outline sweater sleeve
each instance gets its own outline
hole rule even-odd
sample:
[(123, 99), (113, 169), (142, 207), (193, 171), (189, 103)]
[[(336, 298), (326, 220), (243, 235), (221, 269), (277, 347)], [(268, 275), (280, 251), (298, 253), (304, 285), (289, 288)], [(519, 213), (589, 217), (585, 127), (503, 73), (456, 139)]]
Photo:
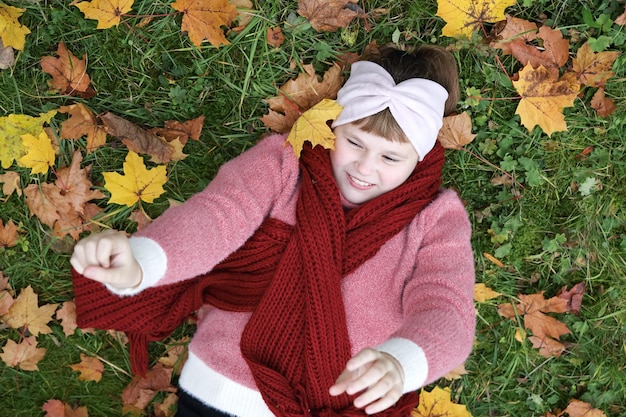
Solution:
[[(417, 256), (413, 275), (406, 285), (403, 296), (404, 321), (394, 337), (413, 341), (415, 345), (404, 343), (410, 351), (423, 352), (418, 359), (425, 357), (426, 361), (421, 370), (409, 370), (407, 376), (413, 375), (413, 386), (409, 388), (415, 389), (432, 382), (441, 377), (465, 361), (471, 352), (475, 333), (475, 309), (473, 299), (473, 292), (475, 277), (473, 253), (470, 240), (471, 234), (471, 227), (465, 208), (457, 195), (452, 191), (444, 191), (436, 203), (425, 209), (419, 219), (417, 228), (421, 229), (416, 235), (422, 236)], [(399, 361), (405, 362), (408, 356), (400, 354)]]
[(297, 159), (290, 146), (284, 144), (284, 135), (272, 135), (232, 160), (223, 165), (208, 186), (181, 205), (169, 209), (144, 229), (132, 236), (131, 241), (132, 250), (144, 273), (144, 282), (130, 293), (135, 293), (150, 286), (169, 284), (196, 276), (208, 271), (241, 246), (254, 232), (276, 207), (286, 203), (296, 195), (299, 168)]

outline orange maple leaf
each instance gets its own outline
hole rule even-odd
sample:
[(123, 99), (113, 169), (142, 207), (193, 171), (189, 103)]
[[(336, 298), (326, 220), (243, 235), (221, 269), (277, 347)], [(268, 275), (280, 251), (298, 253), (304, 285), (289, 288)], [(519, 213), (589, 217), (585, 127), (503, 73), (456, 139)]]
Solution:
[(92, 184), (88, 178), (91, 165), (81, 169), (82, 155), (78, 149), (74, 154), (70, 166), (57, 170), (57, 180), (53, 183), (31, 184), (25, 188), (26, 202), (31, 214), (37, 216), (40, 221), (52, 228), (55, 236), (62, 237), (68, 234), (77, 241), (81, 232), (94, 229), (90, 221), (95, 215), (101, 211), (96, 205), (87, 201), (106, 197), (100, 190), (91, 190)]
[(35, 335), (25, 338), (18, 344), (12, 340), (8, 340), (0, 354), (0, 359), (6, 363), (6, 365), (13, 368), (18, 367), (25, 371), (39, 371), (37, 364), (46, 355), (46, 348), (37, 348), (37, 341)]
[(516, 110), (516, 114), (520, 116), (522, 124), (530, 131), (537, 125), (549, 136), (556, 131), (563, 131), (567, 130), (564, 116), (562, 112), (564, 108), (572, 106), (580, 88), (578, 81), (572, 77), (563, 77), (558, 80), (558, 75), (542, 66), (535, 69), (528, 63), (519, 73), (519, 80), (512, 83), (522, 98)]
[(318, 78), (312, 65), (303, 65), (304, 73), (300, 73), (296, 78), (288, 81), (279, 89), (279, 95), (266, 100), (270, 108), (269, 113), (261, 118), (263, 124), (276, 132), (283, 133), (288, 132), (301, 114), (315, 105), (325, 98), (332, 99), (336, 98), (337, 92), (343, 83), (343, 79), (341, 75), (341, 68), (336, 64), (326, 71), (321, 81)]
[(355, 17), (364, 16), (365, 14), (358, 4), (358, 0), (326, 0), (323, 2), (316, 0), (299, 0), (297, 13), (308, 19), (312, 27), (318, 31), (326, 31), (333, 32), (348, 25)]
[(12, 247), (16, 245), (18, 235), (17, 232), (17, 225), (15, 225), (11, 219), (5, 225), (0, 218), (0, 247)]
[(143, 376), (135, 376), (126, 388), (122, 391), (122, 398), (124, 407), (129, 407), (143, 410), (151, 401), (158, 392), (176, 392), (177, 390), (171, 383), (171, 378), (173, 370), (170, 368), (166, 368), (161, 364), (157, 364)]
[(93, 19), (98, 21), (96, 29), (107, 29), (111, 27), (116, 26), (120, 23), (121, 16), (127, 13), (131, 10), (134, 0), (97, 0), (78, 2), (75, 0), (70, 4), (74, 5), (80, 9), (87, 19)]
[(22, 190), (20, 186), (20, 174), (13, 171), (9, 171), (3, 174), (0, 174), (0, 181), (3, 185), (2, 188), (2, 192), (6, 197), (4, 201), (14, 192), (19, 196), (23, 195), (22, 194)]
[(497, 39), (489, 44), (493, 48), (497, 48), (502, 50), (504, 54), (509, 55), (512, 53), (510, 45), (514, 42), (521, 41), (521, 42), (530, 44), (537, 36), (537, 24), (524, 19), (516, 18), (506, 13), (506, 21), (504, 25), (496, 35)]
[(2, 319), (10, 326), (15, 329), (25, 327), (34, 336), (41, 334), (48, 334), (52, 332), (51, 328), (46, 324), (52, 320), (52, 316), (57, 308), (58, 304), (47, 304), (39, 307), (38, 302), (38, 296), (30, 285), (23, 289), (10, 308), (8, 313)]
[(508, 49), (513, 56), (519, 60), (521, 64), (525, 66), (529, 64), (535, 68), (542, 66), (553, 71), (558, 75), (558, 69), (567, 63), (569, 56), (569, 41), (563, 38), (560, 30), (551, 28), (547, 26), (541, 26), (538, 31), (537, 37), (543, 40), (543, 45), (542, 49), (528, 42), (522, 37), (517, 38), (508, 43)]
[(54, 78), (48, 83), (52, 89), (58, 91), (62, 94), (73, 96), (78, 96), (84, 98), (90, 98), (94, 96), (95, 92), (89, 85), (91, 81), (86, 71), (86, 54), (82, 55), (84, 59), (80, 60), (65, 48), (64, 42), (60, 42), (57, 51), (58, 59), (51, 56), (42, 57), (41, 62), (42, 70)]
[(467, 144), (471, 143), (477, 135), (472, 133), (472, 124), (470, 116), (466, 111), (460, 114), (448, 116), (443, 118), (443, 125), (438, 134), (438, 139), (444, 148), (449, 149), (460, 149)]
[(163, 128), (152, 128), (147, 131), (151, 133), (164, 138), (169, 142), (178, 139), (183, 146), (191, 139), (198, 141), (201, 133), (205, 116), (200, 116), (196, 118), (182, 122), (174, 120), (165, 121)]
[(84, 381), (91, 381), (98, 382), (102, 379), (102, 374), (104, 371), (104, 367), (102, 363), (99, 359), (94, 357), (90, 357), (82, 353), (80, 355), (81, 360), (79, 363), (69, 366), (75, 371), (81, 372), (78, 379)]
[(598, 53), (594, 53), (586, 41), (577, 51), (577, 56), (572, 61), (572, 71), (576, 73), (582, 85), (593, 87), (600, 87), (604, 86), (605, 82), (615, 74), (612, 70), (612, 65), (619, 55), (619, 52), (613, 51), (607, 51)]
[(187, 33), (191, 41), (196, 47), (200, 48), (202, 43), (206, 38), (214, 47), (219, 48), (220, 45), (228, 45), (229, 43), (224, 35), (222, 27), (224, 26), (228, 27), (237, 16), (238, 12), (236, 7), (228, 2), (228, 0), (214, 0), (210, 1), (202, 0), (178, 0), (171, 4), (172, 8), (183, 13), (182, 24), (181, 30)]
[(571, 417), (606, 417), (605, 413), (600, 410), (595, 408), (591, 404), (576, 399), (572, 399), (564, 411), (557, 416), (562, 417), (566, 416)]
[(56, 399), (48, 400), (40, 409), (46, 413), (44, 417), (88, 417), (88, 411), (86, 406), (80, 406), (75, 408), (68, 404)]
[(607, 117), (615, 111), (616, 107), (614, 100), (605, 96), (605, 92), (604, 88), (599, 88), (596, 92), (592, 98), (591, 102), (591, 106), (596, 112), (600, 117)]
[(533, 343), (533, 347), (540, 349), (540, 354), (545, 357), (554, 356), (558, 356), (565, 350), (565, 346), (559, 341), (560, 336), (570, 333), (566, 325), (553, 317), (547, 315), (546, 313), (562, 313), (567, 311), (568, 303), (566, 299), (557, 296), (549, 299), (544, 298), (543, 292), (534, 294), (518, 296), (521, 302), (515, 305), (508, 303), (498, 306), (498, 312), (501, 316), (514, 320), (519, 316), (523, 316), (524, 327), (532, 332), (532, 336), (528, 339)]
[(69, 114), (70, 118), (61, 123), (61, 131), (60, 135), (61, 139), (78, 139), (86, 135), (86, 148), (88, 153), (102, 146), (106, 143), (106, 132), (102, 126), (98, 123), (96, 116), (86, 105), (79, 103), (74, 105), (63, 106), (58, 109), (59, 112)]

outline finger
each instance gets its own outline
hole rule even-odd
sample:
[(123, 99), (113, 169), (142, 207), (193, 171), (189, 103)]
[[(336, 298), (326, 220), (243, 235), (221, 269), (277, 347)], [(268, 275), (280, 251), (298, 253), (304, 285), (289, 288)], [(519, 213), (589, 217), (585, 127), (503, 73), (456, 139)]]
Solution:
[(340, 375), (335, 382), (329, 389), (329, 393), (334, 396), (343, 394), (346, 390), (349, 384), (355, 377), (354, 372), (346, 369)]
[(367, 406), (388, 396), (393, 390), (394, 386), (392, 381), (388, 378), (384, 378), (377, 381), (354, 400), (354, 405), (359, 408), (363, 408)]
[(72, 266), (79, 274), (83, 274), (85, 265), (83, 248), (81, 244), (77, 244), (74, 249), (71, 259), (70, 257), (70, 262)]
[(378, 351), (371, 349), (367, 348), (362, 350), (354, 356), (348, 361), (346, 365), (346, 369), (353, 371), (355, 371), (361, 368), (365, 367), (372, 362), (376, 361), (379, 357), (380, 353)]

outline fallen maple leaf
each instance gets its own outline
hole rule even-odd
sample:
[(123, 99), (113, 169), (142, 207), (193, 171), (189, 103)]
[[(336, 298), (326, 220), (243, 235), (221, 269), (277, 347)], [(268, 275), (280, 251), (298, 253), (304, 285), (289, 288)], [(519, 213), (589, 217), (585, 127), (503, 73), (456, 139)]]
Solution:
[(61, 139), (78, 139), (86, 135), (86, 149), (88, 154), (106, 143), (106, 132), (103, 127), (98, 122), (95, 114), (83, 103), (73, 104), (74, 105), (62, 106), (57, 110), (61, 113), (68, 113), (71, 117), (61, 123), (61, 131), (60, 135)]
[(78, 149), (73, 155), (71, 166), (57, 169), (57, 179), (54, 184), (46, 183), (38, 184), (31, 184), (23, 190), (26, 197), (26, 203), (32, 215), (37, 216), (41, 222), (52, 228), (55, 236), (62, 237), (69, 233), (76, 241), (82, 231), (92, 230), (93, 226), (89, 221), (101, 210), (89, 200), (104, 198), (105, 196), (100, 190), (91, 190), (92, 184), (88, 178), (91, 165), (81, 169), (82, 155)]
[(614, 100), (605, 96), (605, 92), (604, 88), (599, 88), (596, 92), (592, 98), (591, 102), (591, 106), (596, 112), (599, 116), (604, 118), (609, 116), (615, 111), (616, 107)]
[(524, 38), (519, 38), (509, 43), (508, 47), (514, 57), (518, 59), (523, 66), (530, 64), (534, 68), (541, 66), (552, 71), (558, 77), (558, 68), (563, 67), (569, 58), (569, 41), (563, 38), (561, 31), (544, 25), (538, 29), (537, 37), (543, 40), (541, 49), (530, 43), (524, 41)]
[(122, 399), (124, 407), (128, 406), (137, 408), (143, 410), (158, 392), (176, 392), (177, 390), (171, 383), (172, 369), (165, 368), (162, 364), (157, 364), (143, 376), (135, 376), (126, 388), (122, 391)]
[(44, 123), (50, 123), (51, 119), (56, 115), (56, 110), (40, 114), (39, 118), (21, 114), (10, 114), (0, 118), (0, 161), (2, 168), (6, 169), (10, 167), (14, 160), (18, 160), (27, 153), (27, 149), (22, 140), (22, 135), (29, 134), (37, 137), (42, 132)]
[(69, 51), (66, 48), (62, 41), (58, 45), (57, 52), (58, 58), (47, 56), (41, 58), (41, 64), (42, 70), (53, 77), (49, 84), (52, 89), (65, 95), (78, 96), (86, 99), (95, 96), (95, 91), (89, 85), (91, 81), (89, 76), (86, 72), (86, 54), (84, 54), (81, 61)]
[(595, 408), (591, 404), (576, 399), (572, 399), (564, 411), (557, 416), (560, 417), (566, 417), (564, 416), (573, 417), (606, 417), (605, 413), (600, 410)]
[(308, 19), (312, 27), (318, 31), (326, 31), (333, 32), (348, 25), (354, 18), (366, 15), (358, 4), (358, 0), (326, 0), (323, 2), (316, 0), (299, 0), (297, 13)]
[(566, 286), (562, 288), (557, 295), (557, 297), (564, 299), (567, 301), (566, 311), (578, 315), (582, 305), (582, 299), (585, 292), (586, 285), (584, 281), (575, 285), (568, 291)]
[(486, 22), (496, 22), (505, 19), (504, 11), (506, 8), (515, 4), (517, 0), (438, 0), (438, 7), (436, 15), (447, 21), (442, 30), (442, 35), (452, 37), (471, 37), (472, 33), (479, 28)]
[(16, 245), (17, 240), (18, 236), (17, 231), (17, 225), (15, 225), (11, 219), (5, 225), (0, 218), (0, 247), (12, 247)]
[(89, 2), (85, 1), (81, 2), (74, 1), (71, 3), (80, 9), (87, 19), (93, 19), (98, 21), (96, 29), (107, 29), (120, 24), (121, 16), (131, 11), (134, 0), (93, 0)]
[(443, 118), (443, 124), (438, 134), (438, 139), (444, 148), (458, 150), (467, 144), (471, 143), (475, 138), (477, 134), (472, 134), (472, 121), (467, 111), (460, 114), (448, 116)]
[(39, 307), (38, 302), (38, 296), (29, 285), (21, 291), (19, 295), (15, 300), (9, 311), (2, 319), (12, 328), (17, 329), (24, 327), (34, 336), (41, 334), (48, 334), (52, 332), (51, 328), (46, 324), (52, 320), (52, 316), (57, 308), (58, 304), (47, 304)]
[[(67, 301), (62, 304), (61, 308), (56, 311), (56, 317), (61, 323), (62, 328), (65, 335), (69, 336), (75, 333), (76, 328), (78, 328), (76, 321), (76, 306), (74, 301)], [(93, 333), (95, 329), (91, 328), (81, 328), (82, 333)]]
[(165, 398), (162, 403), (158, 403), (154, 405), (155, 417), (173, 417), (177, 410), (178, 396), (174, 393), (169, 393)]
[(214, 47), (218, 48), (222, 45), (230, 44), (224, 35), (222, 27), (229, 27), (238, 14), (237, 8), (226, 0), (213, 0), (209, 2), (201, 0), (178, 0), (171, 4), (172, 8), (183, 13), (182, 24), (181, 30), (187, 33), (191, 41), (196, 47), (200, 48), (202, 43), (206, 38)]
[(614, 24), (621, 25), (623, 26), (626, 25), (626, 5), (624, 8), (624, 12), (620, 15), (614, 20)]
[(20, 186), (20, 174), (13, 171), (9, 171), (3, 174), (0, 174), (0, 181), (3, 185), (2, 187), (2, 191), (5, 196), (5, 201), (11, 196), (14, 191), (18, 196), (22, 196), (22, 190)]
[(473, 297), (476, 302), (482, 303), (488, 300), (499, 297), (502, 294), (493, 290), (482, 283), (476, 283), (474, 287), (474, 295)]
[(15, 59), (15, 55), (14, 50), (11, 46), (5, 46), (0, 38), (0, 70), (6, 69), (10, 67), (14, 64)]
[(110, 112), (107, 112), (99, 116), (104, 125), (106, 132), (112, 136), (120, 138), (128, 149), (138, 154), (145, 154), (150, 155), (152, 161), (158, 164), (163, 164), (171, 161), (174, 148), (164, 140), (158, 136), (125, 119)]
[(178, 139), (183, 146), (191, 139), (198, 141), (201, 133), (205, 116), (200, 116), (196, 118), (182, 122), (174, 120), (165, 121), (163, 128), (153, 128), (148, 130), (148, 132), (164, 138), (169, 142)]
[(469, 374), (465, 368), (465, 364), (463, 363), (452, 370), (442, 377), (445, 379), (450, 381), (452, 380), (456, 380), (461, 379), (462, 375), (466, 375)]
[(519, 316), (523, 316), (524, 328), (532, 331), (532, 336), (528, 338), (533, 343), (533, 347), (540, 349), (540, 354), (545, 357), (558, 356), (565, 350), (565, 346), (559, 341), (560, 336), (570, 333), (566, 325), (553, 317), (549, 316), (544, 313), (562, 313), (567, 311), (567, 300), (563, 298), (555, 297), (546, 300), (543, 295), (543, 291), (535, 294), (519, 296), (520, 302), (516, 306), (509, 303), (498, 306), (498, 312), (501, 316), (514, 320)]
[(506, 22), (503, 28), (496, 34), (497, 40), (494, 41), (489, 45), (493, 48), (497, 48), (502, 50), (504, 54), (509, 55), (512, 53), (510, 45), (515, 42), (530, 43), (537, 37), (537, 24), (524, 19), (516, 18), (506, 13)]
[(563, 77), (562, 79), (555, 78), (555, 74), (542, 66), (535, 69), (528, 63), (519, 73), (519, 80), (512, 83), (522, 98), (516, 110), (516, 114), (520, 116), (522, 124), (530, 131), (537, 125), (549, 136), (556, 131), (567, 131), (564, 114), (562, 112), (565, 107), (572, 107), (581, 85), (575, 79)]
[(254, 15), (253, 3), (249, 0), (229, 0), (229, 3), (237, 7), (237, 16), (234, 20), (236, 23), (236, 27), (233, 27), (231, 30), (236, 33), (240, 33), (251, 22)]
[(44, 417), (88, 417), (88, 412), (87, 407), (81, 406), (74, 408), (70, 405), (59, 400), (53, 399), (48, 401), (40, 408), (46, 413)]
[(108, 202), (132, 207), (141, 200), (151, 204), (157, 198), (165, 192), (163, 185), (167, 181), (166, 168), (163, 164), (148, 170), (145, 165), (142, 158), (133, 151), (129, 151), (123, 165), (123, 169), (124, 175), (114, 172), (103, 172), (105, 183), (104, 187), (112, 194)]
[(31, 174), (35, 174), (39, 173), (43, 174), (47, 173), (54, 164), (55, 160), (55, 152), (52, 146), (52, 143), (46, 132), (42, 130), (38, 137), (28, 134), (21, 136), (24, 144), (28, 150), (26, 154), (18, 160), (18, 165), (27, 168), (31, 168)]
[(420, 392), (420, 398), (418, 407), (412, 411), (411, 417), (472, 417), (472, 416), (464, 405), (457, 404), (452, 402), (450, 388), (445, 388), (443, 389), (436, 386), (429, 392), (423, 389)]
[(10, 47), (19, 50), (23, 50), (24, 48), (26, 35), (30, 33), (30, 30), (25, 26), (19, 23), (18, 19), (19, 19), (25, 10), (17, 7), (10, 6), (0, 2), (0, 38), (5, 47)]
[(182, 368), (187, 359), (188, 355), (188, 348), (189, 338), (185, 337), (178, 341), (173, 342), (173, 344), (167, 347), (166, 354), (158, 359), (158, 363), (160, 363), (167, 368), (172, 368), (175, 375), (179, 375)]
[(78, 379), (82, 381), (91, 381), (98, 382), (102, 379), (102, 374), (104, 371), (104, 367), (102, 363), (99, 359), (94, 357), (90, 357), (82, 353), (80, 355), (81, 360), (79, 363), (69, 366), (75, 371), (81, 372)]
[(619, 55), (619, 52), (613, 51), (607, 51), (598, 53), (594, 53), (588, 43), (586, 42), (578, 49), (576, 57), (572, 61), (572, 71), (577, 74), (581, 84), (592, 87), (603, 87), (606, 81), (615, 74), (612, 70), (612, 65)]
[(302, 150), (304, 142), (307, 141), (311, 143), (313, 147), (319, 144), (328, 149), (334, 149), (334, 144), (335, 136), (326, 121), (335, 119), (341, 112), (342, 108), (335, 100), (325, 99), (320, 102), (302, 114), (295, 122), (286, 140), (292, 145), (295, 155), (299, 156)]
[(288, 81), (279, 90), (279, 95), (266, 100), (270, 109), (269, 113), (261, 118), (263, 124), (276, 132), (281, 133), (289, 132), (294, 123), (302, 113), (312, 107), (323, 99), (335, 99), (338, 91), (343, 83), (340, 66), (336, 64), (326, 71), (321, 81), (319, 81), (312, 64), (303, 65), (304, 73), (300, 73), (296, 78)]
[(23, 339), (19, 344), (9, 339), (3, 349), (3, 353), (0, 353), (0, 359), (5, 362), (6, 365), (13, 368), (18, 367), (25, 371), (39, 371), (37, 364), (42, 360), (46, 353), (46, 348), (37, 348), (37, 343), (36, 336), (34, 335)]

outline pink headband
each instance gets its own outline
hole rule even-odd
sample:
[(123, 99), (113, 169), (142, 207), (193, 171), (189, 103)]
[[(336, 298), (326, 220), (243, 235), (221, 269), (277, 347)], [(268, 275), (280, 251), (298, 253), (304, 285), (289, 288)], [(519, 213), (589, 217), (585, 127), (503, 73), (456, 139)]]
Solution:
[(373, 115), (388, 107), (394, 118), (417, 152), (420, 162), (434, 146), (442, 124), (445, 103), (448, 96), (447, 90), (436, 82), (420, 78), (412, 78), (396, 84), (390, 74), (381, 66), (369, 61), (359, 61), (352, 64), (351, 73), (349, 78), (338, 92), (336, 101), (344, 108), (333, 124), (333, 128), (345, 124)]

